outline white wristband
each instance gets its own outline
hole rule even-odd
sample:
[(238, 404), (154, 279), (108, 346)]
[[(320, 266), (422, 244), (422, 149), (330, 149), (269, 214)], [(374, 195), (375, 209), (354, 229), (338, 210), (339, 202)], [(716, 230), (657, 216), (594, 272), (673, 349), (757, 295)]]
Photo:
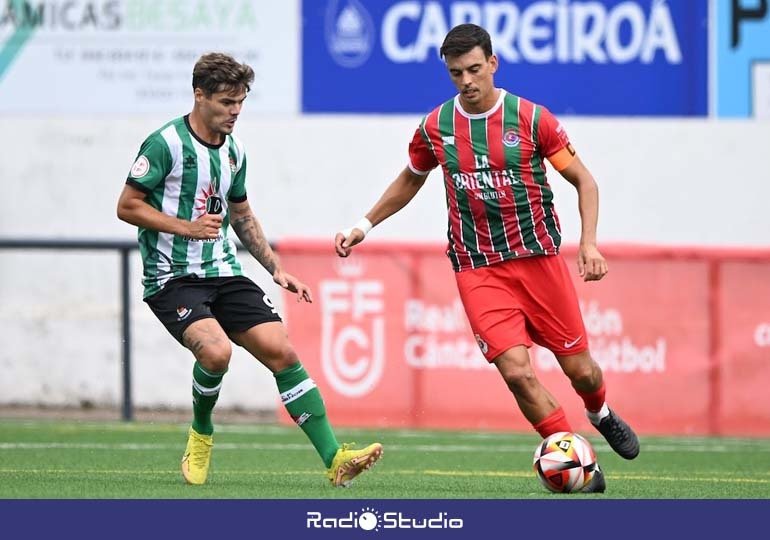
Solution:
[(372, 223), (365, 217), (364, 217), (351, 227), (340, 231), (345, 238), (349, 237), (353, 229), (358, 229), (362, 231), (364, 235), (364, 237), (370, 232), (373, 227)]

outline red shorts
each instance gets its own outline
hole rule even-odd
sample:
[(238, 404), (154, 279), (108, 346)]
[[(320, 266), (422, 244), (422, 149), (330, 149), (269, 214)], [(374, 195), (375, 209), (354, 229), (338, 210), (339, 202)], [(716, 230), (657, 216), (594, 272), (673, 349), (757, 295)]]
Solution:
[(533, 342), (546, 348), (558, 355), (573, 355), (584, 351), (588, 348), (587, 337), (574, 286), (563, 258), (557, 256), (534, 256), (510, 260), (477, 269), (455, 273), (459, 293), (473, 332), (485, 357), (490, 362), (505, 351), (517, 345), (532, 346)]

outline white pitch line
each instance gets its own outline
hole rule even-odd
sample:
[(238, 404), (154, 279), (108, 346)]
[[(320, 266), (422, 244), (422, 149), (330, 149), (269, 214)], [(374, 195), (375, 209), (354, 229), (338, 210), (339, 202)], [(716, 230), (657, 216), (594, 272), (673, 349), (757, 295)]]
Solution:
[[(139, 451), (162, 450), (176, 450), (182, 447), (182, 443), (108, 443), (86, 442), (78, 443), (56, 442), (0, 442), (0, 450), (39, 450), (60, 449), (83, 450), (130, 450)], [(392, 451), (403, 451), (449, 453), (518, 453), (534, 451), (534, 445), (464, 445), (414, 444), (386, 444), (386, 449)], [(285, 451), (303, 451), (311, 449), (310, 443), (218, 443), (216, 445), (217, 450), (262, 450)], [(656, 444), (642, 444), (643, 451), (653, 453), (693, 452), (704, 453), (725, 453), (737, 450), (726, 445), (705, 445), (701, 446), (691, 445), (684, 447), (676, 445)], [(604, 452), (611, 452), (608, 445), (594, 444), (595, 449)], [(757, 446), (756, 451), (770, 452), (770, 445)]]
[[(680, 451), (692, 451), (696, 452), (713, 451), (717, 452), (746, 449), (770, 452), (770, 438), (720, 437), (693, 436), (671, 437), (655, 436), (653, 442), (648, 442), (642, 437), (642, 450), (663, 452)], [(423, 439), (431, 441), (430, 445), (440, 446), (436, 442), (447, 439), (488, 444), (494, 444), (498, 447), (516, 448), (529, 443), (518, 441), (510, 443), (511, 439), (523, 437), (523, 433), (487, 432), (466, 431), (462, 432), (403, 430), (386, 430), (387, 438), (398, 439)], [(57, 433), (79, 433), (93, 431), (103, 432), (107, 429), (123, 433), (178, 433), (184, 437), (190, 424), (172, 424), (83, 422), (76, 424), (65, 424), (50, 427)], [(297, 429), (292, 426), (283, 426), (268, 424), (223, 424), (216, 427), (218, 432), (231, 434), (293, 436)], [(378, 437), (377, 432), (373, 430), (359, 430), (351, 428), (341, 428), (335, 431), (344, 438), (361, 438)], [(598, 434), (590, 433), (587, 438), (597, 449), (609, 449)], [(41, 424), (33, 421), (7, 422), (8, 425), (38, 430)], [(532, 449), (538, 444), (537, 435), (532, 434)]]
[[(770, 478), (727, 476), (714, 476), (713, 471), (689, 472), (687, 478), (668, 475), (651, 475), (623, 472), (608, 474), (609, 479), (637, 480), (641, 481), (691, 483), (770, 484)], [(533, 475), (531, 471), (467, 471), (445, 470), (416, 470), (393, 469), (377, 471), (378, 476), (414, 476), (469, 478), (487, 477), (492, 478), (529, 478)], [(6, 469), (0, 468), (0, 474), (52, 475), (56, 474), (67, 475), (125, 475), (129, 476), (142, 475), (175, 475), (179, 474), (177, 470), (155, 470), (151, 471), (133, 470), (69, 469)], [(264, 471), (217, 469), (216, 474), (222, 476), (233, 475), (240, 476), (320, 476), (323, 472), (315, 470)]]

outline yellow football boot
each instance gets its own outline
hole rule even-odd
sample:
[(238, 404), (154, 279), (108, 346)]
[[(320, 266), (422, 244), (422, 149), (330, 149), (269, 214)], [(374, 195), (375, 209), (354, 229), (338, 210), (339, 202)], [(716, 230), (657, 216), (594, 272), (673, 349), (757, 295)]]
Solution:
[(338, 487), (345, 487), (349, 486), (352, 480), (362, 472), (372, 467), (381, 457), (383, 453), (383, 446), (379, 443), (374, 443), (362, 449), (353, 449), (351, 444), (344, 443), (337, 452), (327, 473), (329, 479), (333, 486)]
[(207, 478), (213, 444), (213, 437), (209, 435), (204, 435), (197, 433), (194, 429), (190, 428), (187, 446), (181, 462), (181, 469), (185, 480), (188, 484), (199, 485), (204, 484)]

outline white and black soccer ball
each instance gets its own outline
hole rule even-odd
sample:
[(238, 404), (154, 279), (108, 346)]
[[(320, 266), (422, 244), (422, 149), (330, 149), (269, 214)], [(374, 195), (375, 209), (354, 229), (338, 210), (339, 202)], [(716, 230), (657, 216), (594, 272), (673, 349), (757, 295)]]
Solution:
[(577, 492), (584, 488), (592, 480), (596, 466), (596, 456), (594, 450), (589, 442), (577, 433), (567, 432), (559, 432), (551, 435), (543, 440), (536, 448), (534, 454), (533, 467), (540, 481), (548, 490), (558, 493), (568, 493)]

